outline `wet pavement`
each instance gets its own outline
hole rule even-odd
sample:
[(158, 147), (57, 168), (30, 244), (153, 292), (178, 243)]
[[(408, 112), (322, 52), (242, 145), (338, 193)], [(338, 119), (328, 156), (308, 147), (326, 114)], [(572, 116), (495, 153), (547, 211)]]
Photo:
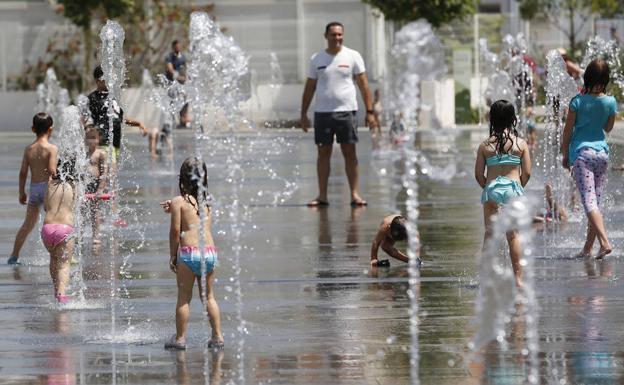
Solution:
[[(189, 132), (176, 132), (175, 167), (165, 160), (151, 160), (142, 139), (128, 134), (128, 153), (133, 155), (121, 172), (123, 217), (129, 224), (125, 229), (105, 225), (101, 250), (84, 249), (84, 279), (87, 301), (60, 309), (54, 305), (46, 255), (35, 230), (20, 255), (25, 265), (15, 269), (0, 264), (0, 384), (411, 384), (409, 356), (408, 279), (406, 266), (395, 260), (389, 269), (369, 270), (370, 243), (380, 222), (404, 196), (391, 178), (376, 171), (392, 164), (371, 153), (369, 135), (362, 131), (359, 149), (361, 189), (370, 206), (351, 209), (340, 149), (335, 146), (329, 188), (330, 208), (313, 210), (304, 206), (316, 193), (315, 154), (312, 136), (293, 131), (272, 131), (259, 136), (238, 133), (240, 140), (255, 144), (240, 155), (245, 174), (225, 175), (225, 156), (220, 143), (233, 134), (214, 136), (207, 152), (211, 192), (215, 199), (214, 237), (221, 254), (215, 294), (221, 308), (226, 347), (222, 352), (204, 354), (205, 323), (197, 296), (191, 306), (189, 349), (185, 352), (165, 352), (162, 344), (174, 331), (175, 279), (168, 269), (168, 217), (161, 212), (158, 202), (177, 193), (176, 171), (183, 158), (194, 152)], [(475, 330), (474, 305), (478, 290), (476, 255), (480, 250), (483, 231), (479, 189), (473, 178), (473, 150), (480, 137), (466, 130), (446, 143), (458, 152), (437, 158), (451, 158), (459, 164), (458, 174), (448, 182), (421, 178), (419, 194), (423, 267), (419, 293), (419, 383), (424, 384), (525, 384), (528, 370), (523, 316), (513, 317), (507, 328), (509, 349), (503, 352), (495, 343), (474, 354), (466, 347)], [(539, 304), (540, 384), (624, 384), (623, 286), (619, 277), (624, 234), (621, 190), (623, 174), (613, 171), (610, 175), (607, 206), (608, 231), (616, 250), (604, 262), (572, 258), (580, 249), (584, 235), (582, 215), (576, 212), (564, 228), (536, 232), (536, 287)], [(0, 254), (7, 257), (26, 210), (17, 203), (17, 177), (22, 150), (31, 136), (2, 133), (0, 140), (3, 167), (0, 171)], [(236, 300), (235, 223), (241, 220), (240, 273), (242, 304)], [(115, 335), (111, 342), (112, 325), (110, 268), (111, 254), (115, 259)], [(287, 190), (287, 181), (298, 185), (295, 193), (274, 205), (274, 193)], [(237, 193), (246, 210), (232, 217), (227, 205)], [(539, 171), (528, 185), (531, 195), (541, 195)], [(246, 335), (240, 339), (238, 309), (245, 322)], [(619, 164), (623, 153), (619, 147), (613, 149), (613, 164)]]

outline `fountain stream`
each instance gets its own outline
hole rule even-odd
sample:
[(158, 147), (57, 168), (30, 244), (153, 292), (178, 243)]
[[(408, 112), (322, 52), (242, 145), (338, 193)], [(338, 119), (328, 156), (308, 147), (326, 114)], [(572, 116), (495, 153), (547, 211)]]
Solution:
[(395, 42), (392, 48), (391, 53), (396, 62), (393, 75), (395, 93), (393, 99), (392, 107), (402, 113), (405, 119), (407, 136), (404, 145), (399, 147), (400, 155), (404, 167), (402, 179), (402, 184), (407, 196), (405, 203), (407, 215), (408, 245), (408, 258), (409, 285), (408, 294), (410, 301), (410, 308), (409, 312), (411, 340), (410, 355), (410, 374), (412, 384), (419, 384), (419, 355), (418, 332), (419, 323), (418, 308), (418, 295), (420, 283), (419, 260), (420, 241), (418, 234), (417, 221), (419, 213), (418, 206), (418, 194), (417, 171), (419, 152), (411, 147), (414, 142), (420, 105), (420, 85), (423, 80), (432, 80), (446, 71), (442, 44), (434, 33), (430, 24), (423, 20), (406, 24), (395, 36)]
[[(121, 87), (125, 78), (125, 65), (123, 53), (123, 46), (125, 35), (123, 28), (115, 21), (108, 20), (106, 24), (100, 31), (101, 47), (101, 66), (104, 73), (104, 77), (108, 90), (108, 117), (109, 121), (108, 130), (109, 143), (108, 154), (109, 186), (109, 192), (113, 201), (111, 207), (112, 209), (111, 218), (117, 218), (116, 205), (114, 201), (118, 199), (117, 195), (118, 183), (118, 174), (114, 162), (113, 139), (114, 119), (116, 115), (116, 110), (120, 108), (117, 102), (121, 100)], [(110, 339), (114, 342), (116, 335), (116, 317), (115, 310), (117, 294), (116, 281), (116, 260), (114, 242), (115, 244), (115, 230), (110, 232), (110, 288), (111, 310), (111, 334)], [(113, 379), (117, 375), (113, 372)]]
[[(531, 223), (534, 206), (527, 197), (522, 197), (509, 202), (493, 220), (493, 234), (485, 246), (482, 254), (478, 261), (479, 269), (479, 293), (476, 304), (477, 333), (468, 345), (473, 351), (477, 351), (493, 340), (497, 341), (502, 350), (508, 350), (506, 326), (512, 321), (513, 305), (519, 305), (517, 312), (522, 314), (526, 321), (526, 348), (522, 349), (521, 354), (528, 358), (529, 368), (526, 377), (528, 384), (539, 384), (539, 363), (537, 355), (539, 351), (539, 340), (538, 325), (539, 313), (534, 286), (534, 253), (531, 245), (532, 233)], [(522, 246), (521, 264), (524, 289), (516, 290), (514, 275), (507, 252), (502, 250), (507, 247), (506, 238), (508, 231), (516, 231)]]

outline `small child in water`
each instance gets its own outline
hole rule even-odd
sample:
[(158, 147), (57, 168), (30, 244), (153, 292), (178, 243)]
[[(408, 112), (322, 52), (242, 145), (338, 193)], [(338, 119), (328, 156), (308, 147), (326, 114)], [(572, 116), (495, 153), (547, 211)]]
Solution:
[(394, 258), (407, 263), (409, 260), (408, 256), (395, 248), (395, 242), (407, 240), (408, 236), (406, 226), (406, 219), (400, 215), (394, 214), (384, 218), (372, 243), (371, 252), (370, 263), (372, 267), (386, 267), (390, 265), (388, 260), (378, 260), (378, 250), (380, 246), (388, 255)]
[[(53, 127), (53, 120), (47, 113), (41, 112), (33, 117), (32, 131), (36, 136), (36, 140), (25, 149), (19, 175), (19, 202), (23, 205), (28, 203), (24, 221), (15, 238), (13, 249), (7, 263), (11, 265), (21, 265), (18, 261), (20, 251), (27, 237), (34, 227), (39, 217), (39, 207), (44, 203), (44, 197), (48, 184), (49, 177), (56, 173), (57, 146), (48, 142), (52, 133)], [(29, 170), (31, 175), (30, 189), (28, 199), (25, 190), (25, 186)]]
[(610, 71), (608, 63), (601, 59), (594, 59), (587, 67), (583, 75), (584, 83), (583, 93), (576, 95), (570, 102), (566, 121), (562, 137), (561, 152), (563, 156), (563, 167), (567, 169), (572, 168), (574, 177), (588, 221), (587, 235), (584, 246), (578, 256), (583, 257), (592, 257), (594, 241), (598, 239), (600, 246), (596, 258), (601, 259), (612, 252), (612, 247), (609, 241), (603, 217), (602, 197), (607, 180), (607, 175), (609, 156), (609, 146), (606, 140), (606, 134), (612, 131), (617, 113), (617, 102), (614, 97), (606, 94), (607, 88), (610, 78)]
[(206, 282), (205, 296), (206, 300), (205, 304), (212, 329), (212, 336), (208, 344), (209, 348), (220, 349), (224, 347), (224, 339), (221, 331), (220, 316), (220, 311), (214, 296), (213, 286), (215, 277), (214, 269), (217, 264), (217, 253), (211, 233), (211, 211), (208, 201), (207, 167), (205, 163), (194, 157), (185, 159), (180, 169), (179, 180), (180, 195), (171, 200), (162, 203), (164, 210), (171, 214), (171, 221), (169, 237), (170, 241), (170, 268), (177, 276), (178, 296), (176, 310), (176, 333), (165, 344), (165, 349), (186, 350), (186, 338), (189, 315), (189, 306), (192, 296), (192, 290), (196, 279), (202, 294), (201, 279), (202, 273), (200, 243), (200, 211), (205, 219), (204, 230), (204, 251)]
[[(528, 183), (531, 171), (531, 163), (528, 145), (523, 139), (519, 138), (516, 128), (517, 121), (513, 105), (505, 100), (498, 100), (492, 104), (489, 114), (490, 124), (490, 130), (489, 137), (478, 147), (475, 165), (475, 178), (483, 190), (481, 198), (483, 208), (485, 227), (484, 248), (492, 234), (492, 217), (497, 214), (501, 207), (514, 198), (524, 195), (523, 187)], [(521, 246), (517, 231), (507, 231), (507, 238), (511, 260), (517, 287), (523, 287), (520, 262)]]
[(73, 232), (75, 192), (74, 185), (76, 179), (75, 174), (75, 158), (65, 158), (59, 160), (58, 169), (58, 174), (53, 177), (47, 188), (45, 196), (44, 208), (46, 213), (41, 233), (41, 237), (44, 245), (50, 254), (50, 273), (54, 288), (55, 299), (60, 303), (67, 303), (66, 288), (69, 281), (70, 271), (70, 263), (72, 255), (74, 241), (71, 236)]

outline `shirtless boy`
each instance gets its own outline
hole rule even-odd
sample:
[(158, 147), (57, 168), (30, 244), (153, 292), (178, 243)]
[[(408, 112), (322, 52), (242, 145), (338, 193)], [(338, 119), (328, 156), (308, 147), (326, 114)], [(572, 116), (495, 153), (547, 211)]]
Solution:
[[(19, 265), (19, 254), (25, 240), (36, 224), (39, 214), (39, 208), (43, 203), (50, 176), (56, 174), (57, 147), (49, 142), (53, 127), (53, 120), (47, 113), (41, 112), (33, 117), (32, 131), (36, 136), (35, 141), (25, 148), (19, 175), (19, 202), (23, 205), (27, 204), (27, 209), (25, 219), (15, 238), (13, 249), (7, 262), (11, 265)], [(25, 186), (29, 170), (31, 176), (29, 196), (26, 195)]]

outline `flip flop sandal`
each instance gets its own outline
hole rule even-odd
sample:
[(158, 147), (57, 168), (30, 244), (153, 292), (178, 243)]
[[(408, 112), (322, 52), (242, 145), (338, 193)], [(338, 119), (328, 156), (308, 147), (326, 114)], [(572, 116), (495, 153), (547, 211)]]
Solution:
[(164, 348), (168, 350), (186, 350), (186, 344), (177, 342), (175, 333), (169, 340), (165, 343)]
[(321, 200), (317, 199), (315, 199), (312, 201), (307, 203), (307, 206), (310, 207), (325, 207), (329, 206), (329, 203), (326, 201)]
[(208, 347), (209, 349), (220, 350), (224, 348), (224, 341), (220, 341), (211, 339), (211, 340), (208, 341)]

